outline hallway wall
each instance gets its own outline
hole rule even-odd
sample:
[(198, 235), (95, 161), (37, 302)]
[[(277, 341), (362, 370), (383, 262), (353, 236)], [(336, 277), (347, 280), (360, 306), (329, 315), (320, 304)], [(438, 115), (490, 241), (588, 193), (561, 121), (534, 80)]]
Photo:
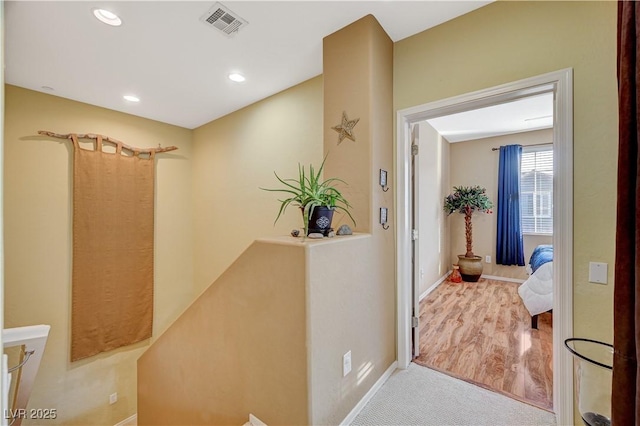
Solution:
[[(394, 108), (398, 110), (570, 67), (574, 69), (574, 253), (573, 274), (575, 335), (611, 342), (613, 322), (613, 267), (615, 252), (615, 231), (617, 144), (616, 27), (616, 2), (496, 2), (396, 43), (394, 55)], [(588, 265), (590, 261), (609, 263), (609, 285), (588, 284)]]
[(282, 186), (274, 175), (274, 171), (282, 178), (298, 177), (298, 162), (307, 167), (311, 163), (318, 167), (322, 161), (322, 103), (323, 78), (319, 76), (195, 129), (193, 133), (193, 180), (194, 272), (197, 291), (201, 292), (217, 278), (244, 250), (255, 238), (290, 234), (292, 229), (299, 229), (303, 226), (300, 211), (291, 206), (278, 222), (274, 224), (283, 194), (263, 191), (259, 187), (278, 188)]
[[(5, 126), (4, 220), (5, 224), (5, 328), (46, 323), (52, 327), (30, 402), (30, 407), (57, 409), (57, 417), (46, 424), (114, 424), (136, 413), (136, 360), (150, 344), (149, 340), (71, 363), (69, 359), (71, 306), (72, 204), (72, 149), (69, 141), (36, 135), (38, 130), (48, 130), (60, 133), (84, 132), (108, 135), (133, 146), (150, 147), (176, 145), (178, 151), (156, 155), (154, 293), (153, 341), (193, 299), (191, 173), (192, 155), (190, 130), (8, 85), (6, 85)], [(118, 392), (118, 402), (110, 406), (109, 395)]]

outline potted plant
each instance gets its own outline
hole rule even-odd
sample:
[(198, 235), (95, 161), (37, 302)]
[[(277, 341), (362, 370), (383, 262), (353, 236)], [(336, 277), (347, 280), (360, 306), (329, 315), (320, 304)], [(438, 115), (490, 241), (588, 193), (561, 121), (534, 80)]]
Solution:
[(474, 211), (491, 213), (493, 204), (486, 195), (486, 189), (479, 186), (474, 186), (470, 187), (454, 187), (454, 192), (444, 199), (444, 209), (448, 215), (456, 211), (465, 215), (466, 254), (462, 255), (458, 255), (459, 260), (458, 263), (463, 280), (470, 282), (477, 282), (482, 274), (482, 264), (480, 256), (475, 256), (472, 250), (472, 218)]
[(299, 173), (297, 178), (283, 179), (274, 172), (275, 176), (284, 187), (279, 189), (259, 188), (266, 191), (286, 193), (287, 198), (279, 200), (281, 203), (279, 211), (274, 223), (279, 219), (289, 205), (293, 205), (300, 208), (302, 214), (305, 234), (320, 233), (327, 236), (332, 229), (331, 224), (334, 211), (339, 210), (348, 214), (355, 226), (355, 221), (349, 211), (350, 204), (335, 186), (338, 182), (346, 184), (343, 180), (337, 178), (321, 179), (321, 175), (326, 161), (326, 156), (317, 172), (311, 164), (308, 173), (302, 165), (298, 164)]

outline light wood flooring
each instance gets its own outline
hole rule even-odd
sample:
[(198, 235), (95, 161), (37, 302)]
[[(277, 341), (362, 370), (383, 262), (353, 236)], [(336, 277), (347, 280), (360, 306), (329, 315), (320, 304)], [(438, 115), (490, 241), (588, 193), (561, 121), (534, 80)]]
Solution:
[(481, 278), (477, 283), (462, 282), (458, 284), (445, 281), (420, 303), (420, 355), (414, 362), (547, 410), (552, 410), (552, 321), (550, 313), (540, 314), (538, 324), (538, 330), (531, 329), (531, 318), (517, 292), (519, 284)]

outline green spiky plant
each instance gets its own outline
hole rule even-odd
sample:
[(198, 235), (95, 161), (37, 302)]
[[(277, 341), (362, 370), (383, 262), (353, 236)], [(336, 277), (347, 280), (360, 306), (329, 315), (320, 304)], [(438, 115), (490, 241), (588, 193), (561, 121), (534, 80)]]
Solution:
[(311, 217), (315, 208), (322, 206), (345, 212), (350, 218), (355, 226), (355, 221), (348, 209), (352, 207), (339, 190), (335, 187), (335, 183), (347, 184), (339, 178), (330, 178), (323, 181), (321, 177), (326, 159), (326, 156), (317, 172), (310, 163), (308, 174), (300, 162), (298, 165), (299, 174), (297, 179), (282, 179), (275, 171), (274, 174), (280, 183), (284, 185), (284, 188), (275, 189), (265, 188), (260, 189), (272, 192), (280, 192), (288, 195), (288, 198), (277, 200), (281, 203), (279, 211), (274, 223), (274, 225), (290, 205), (300, 208), (302, 213), (305, 235), (307, 234), (309, 217)]

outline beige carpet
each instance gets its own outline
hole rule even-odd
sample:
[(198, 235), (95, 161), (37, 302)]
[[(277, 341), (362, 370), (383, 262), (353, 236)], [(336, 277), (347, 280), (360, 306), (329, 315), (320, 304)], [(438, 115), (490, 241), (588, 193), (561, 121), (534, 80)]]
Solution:
[(455, 425), (520, 426), (547, 425), (556, 425), (555, 416), (551, 413), (443, 374), (419, 365), (411, 363), (407, 370), (397, 370), (374, 396), (351, 425), (435, 425), (440, 426)]

